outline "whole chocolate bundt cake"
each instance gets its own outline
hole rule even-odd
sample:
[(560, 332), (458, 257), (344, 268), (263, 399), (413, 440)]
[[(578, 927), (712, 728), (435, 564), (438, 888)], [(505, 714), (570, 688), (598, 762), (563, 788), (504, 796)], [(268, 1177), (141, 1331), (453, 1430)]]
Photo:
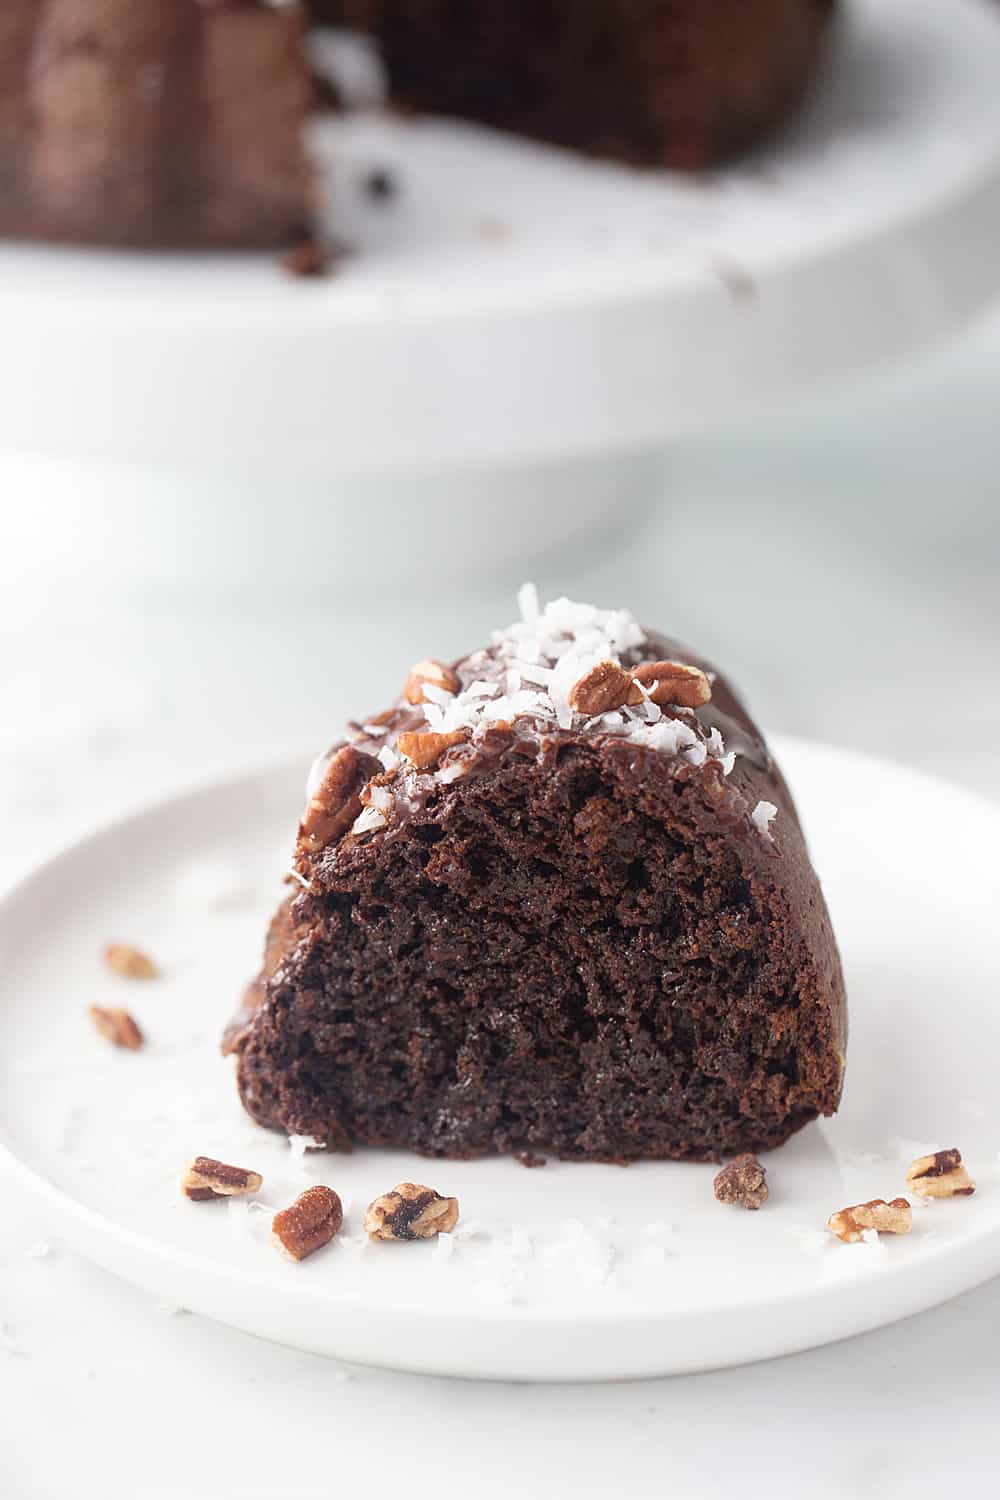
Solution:
[(310, 173), (301, 134), (313, 94), (302, 48), (303, 14), (299, 6), (258, 0), (3, 0), (0, 4), (0, 234), (124, 245), (188, 246), (278, 245), (300, 236), (310, 220)]
[(464, 117), (592, 153), (642, 164), (694, 169), (708, 166), (755, 142), (787, 115), (811, 74), (833, 0), (500, 0), (316, 0), (318, 15), (373, 31), (379, 38), (394, 98), (403, 107)]
[(451, 667), (428, 659), (412, 669), (401, 698), (387, 711), (357, 724), (313, 769), (296, 847), (293, 888), (271, 925), (263, 971), (228, 1033), (244, 1105), (259, 1123), (345, 1149), (356, 1143), (400, 1146), (442, 1157), (551, 1150), (568, 1159), (714, 1158), (778, 1145), (810, 1119), (836, 1111), (841, 1091), (846, 1033), (845, 995), (836, 944), (791, 797), (756, 727), (724, 678), (679, 643), (642, 630), (626, 611), (604, 612), (561, 599), (540, 610), (533, 589), (524, 589), (521, 620)]

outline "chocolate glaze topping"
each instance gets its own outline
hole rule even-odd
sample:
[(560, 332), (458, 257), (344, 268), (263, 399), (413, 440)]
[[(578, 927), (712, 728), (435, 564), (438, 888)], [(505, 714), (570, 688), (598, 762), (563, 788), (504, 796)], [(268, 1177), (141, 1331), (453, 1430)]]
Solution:
[[(717, 668), (676, 639), (642, 629), (624, 611), (601, 613), (560, 599), (542, 613), (529, 586), (521, 623), (496, 634), (492, 644), (450, 664), (460, 687), (456, 695), (430, 688), (426, 704), (413, 705), (402, 695), (387, 711), (347, 725), (348, 739), (337, 743), (314, 765), (307, 791), (312, 795), (335, 754), (346, 744), (380, 764), (371, 768), (373, 788), (391, 790), (391, 802), (376, 794), (384, 817), (368, 814), (353, 831), (358, 835), (401, 828), (441, 785), (469, 776), (486, 774), (508, 755), (545, 761), (582, 736), (603, 744), (623, 739), (688, 766), (717, 762), (728, 777), (738, 755), (768, 773), (772, 763), (763, 736), (730, 684)], [(556, 663), (576, 658), (581, 672), (593, 657), (612, 659), (631, 670), (645, 662), (667, 660), (702, 669), (712, 684), (712, 700), (696, 708), (648, 705), (590, 717), (568, 713), (557, 689), (545, 692), (543, 679)], [(466, 738), (454, 745), (429, 770), (410, 770), (398, 752), (400, 735), (426, 732), (452, 720), (469, 730)], [(474, 694), (470, 713), (455, 715), (455, 703)]]

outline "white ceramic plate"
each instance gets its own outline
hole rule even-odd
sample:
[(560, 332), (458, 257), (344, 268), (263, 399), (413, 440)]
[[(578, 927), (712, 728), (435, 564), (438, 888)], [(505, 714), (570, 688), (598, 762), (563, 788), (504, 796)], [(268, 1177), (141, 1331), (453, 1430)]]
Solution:
[[(59, 1234), (104, 1265), (170, 1301), (285, 1343), (358, 1361), (453, 1375), (533, 1379), (629, 1377), (714, 1367), (802, 1349), (918, 1312), (1000, 1271), (1000, 1127), (995, 1106), (1000, 1027), (996, 996), (999, 808), (898, 767), (821, 747), (792, 743), (779, 747), (800, 799), (843, 947), (853, 1024), (845, 1102), (837, 1120), (808, 1128), (768, 1161), (773, 1197), (756, 1215), (715, 1203), (711, 1166), (652, 1164), (623, 1168), (556, 1163), (531, 1171), (509, 1160), (448, 1164), (385, 1151), (297, 1157), (284, 1140), (257, 1129), (241, 1111), (217, 1038), (255, 964), (301, 797), (302, 767), (272, 771), (170, 801), (87, 839), (30, 877), (0, 906), (0, 1137)], [(342, 1240), (301, 1265), (288, 1264), (269, 1244), (269, 1214), (244, 1203), (192, 1205), (177, 1193), (179, 1169), (198, 1152), (262, 1170), (267, 1208), (283, 1205), (308, 1181), (329, 1181), (349, 1209)], [(903, 1192), (905, 1166), (918, 1149), (959, 1145), (980, 1185), (976, 1197), (917, 1207), (910, 1237), (850, 1248), (823, 1232), (830, 1211), (860, 1200)], [(359, 1230), (365, 1203), (403, 1178), (424, 1180), (461, 1200), (460, 1234), (433, 1244), (368, 1246)], [(117, 1053), (91, 1031), (84, 1010), (89, 1002), (130, 1006), (149, 1035), (142, 1054)], [(145, 945), (164, 966), (165, 978), (142, 986), (104, 972), (98, 951), (111, 936)]]
[[(7, 245), (0, 249), (0, 445), (115, 460), (298, 470), (325, 478), (544, 461), (648, 449), (743, 414), (751, 402), (849, 372), (953, 330), (995, 292), (1000, 274), (995, 248), (1000, 222), (1000, 16), (991, 0), (845, 0), (844, 17), (807, 107), (789, 129), (753, 157), (699, 179), (630, 171), (451, 122), (359, 118), (319, 123), (316, 143), (329, 172), (332, 230), (359, 251), (329, 281), (292, 283), (270, 256), (128, 255)], [(372, 203), (358, 183), (373, 166), (388, 166), (401, 190), (390, 203)]]

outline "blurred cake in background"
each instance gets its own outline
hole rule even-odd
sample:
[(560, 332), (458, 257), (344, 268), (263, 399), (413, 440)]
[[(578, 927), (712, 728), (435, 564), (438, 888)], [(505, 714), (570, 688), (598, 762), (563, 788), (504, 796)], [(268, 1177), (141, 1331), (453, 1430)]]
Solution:
[(303, 14), (299, 5), (241, 0), (4, 0), (0, 4), (0, 232), (7, 236), (128, 245), (199, 246), (279, 245), (301, 235), (310, 218), (310, 173), (302, 133), (313, 94), (302, 48)]
[(699, 170), (756, 142), (789, 114), (811, 73), (834, 0), (587, 0), (569, 5), (555, 0), (313, 0), (317, 18), (374, 32), (379, 39), (394, 100), (401, 107), (467, 118), (599, 155), (651, 166)]
[[(312, 181), (302, 128), (317, 96), (302, 43), (308, 15), (299, 0), (4, 0), (0, 7), (0, 235), (133, 246), (270, 246), (303, 238), (313, 217)], [(809, 77), (833, 0), (590, 0), (569, 6), (550, 0), (312, 0), (310, 19), (371, 31), (380, 44), (393, 100), (400, 107), (460, 117), (632, 163), (698, 170), (756, 141), (787, 114)]]

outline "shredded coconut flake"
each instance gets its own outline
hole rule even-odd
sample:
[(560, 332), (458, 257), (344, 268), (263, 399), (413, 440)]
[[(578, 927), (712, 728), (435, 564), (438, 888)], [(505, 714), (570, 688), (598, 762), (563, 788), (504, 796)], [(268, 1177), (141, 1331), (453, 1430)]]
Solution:
[(436, 704), (440, 707), (445, 708), (452, 702), (454, 694), (428, 681), (424, 680), (422, 684), (423, 700)]
[(462, 777), (466, 772), (467, 766), (460, 761), (456, 761), (448, 764), (437, 771), (435, 775), (436, 781), (442, 784), (449, 784)]
[(776, 815), (778, 810), (775, 804), (761, 799), (757, 804), (751, 815), (752, 821), (760, 833), (770, 837), (770, 824)]
[(364, 809), (351, 826), (351, 833), (357, 835), (377, 830), (385, 826), (387, 822), (386, 814), (379, 806), (371, 805)]
[(15, 1355), (21, 1355), (25, 1352), (18, 1343), (11, 1332), (8, 1324), (0, 1319), (0, 1350)]
[(537, 621), (540, 611), (538, 591), (533, 583), (525, 582), (518, 591), (517, 600), (522, 622), (527, 625), (532, 625)]
[(568, 1220), (564, 1224), (559, 1238), (543, 1250), (543, 1263), (558, 1269), (574, 1271), (583, 1285), (593, 1288), (609, 1285), (616, 1254), (615, 1248), (609, 1241), (594, 1233), (578, 1220)]
[(293, 1134), (288, 1136), (288, 1145), (293, 1159), (303, 1159), (307, 1150), (313, 1149), (320, 1150), (325, 1150), (325, 1143), (310, 1135), (299, 1135)]
[[(501, 667), (497, 680), (478, 679), (454, 696), (434, 687), (425, 689), (424, 716), (429, 729), (441, 734), (464, 729), (475, 734), (485, 725), (527, 717), (568, 730), (585, 721), (594, 731), (619, 736), (639, 746), (675, 755), (685, 753), (692, 764), (701, 766), (709, 757), (721, 763), (726, 775), (732, 768), (734, 754), (726, 752), (720, 731), (713, 727), (706, 736), (695, 720), (665, 717), (660, 707), (652, 702), (649, 688), (642, 688), (642, 702), (584, 721), (570, 708), (569, 697), (574, 684), (597, 663), (610, 660), (620, 665), (622, 656), (638, 651), (645, 643), (645, 635), (635, 618), (626, 610), (605, 611), (561, 597), (541, 607), (535, 587), (526, 583), (518, 593), (520, 619), (493, 636), (494, 661)], [(467, 664), (476, 667), (490, 659), (478, 652)]]

